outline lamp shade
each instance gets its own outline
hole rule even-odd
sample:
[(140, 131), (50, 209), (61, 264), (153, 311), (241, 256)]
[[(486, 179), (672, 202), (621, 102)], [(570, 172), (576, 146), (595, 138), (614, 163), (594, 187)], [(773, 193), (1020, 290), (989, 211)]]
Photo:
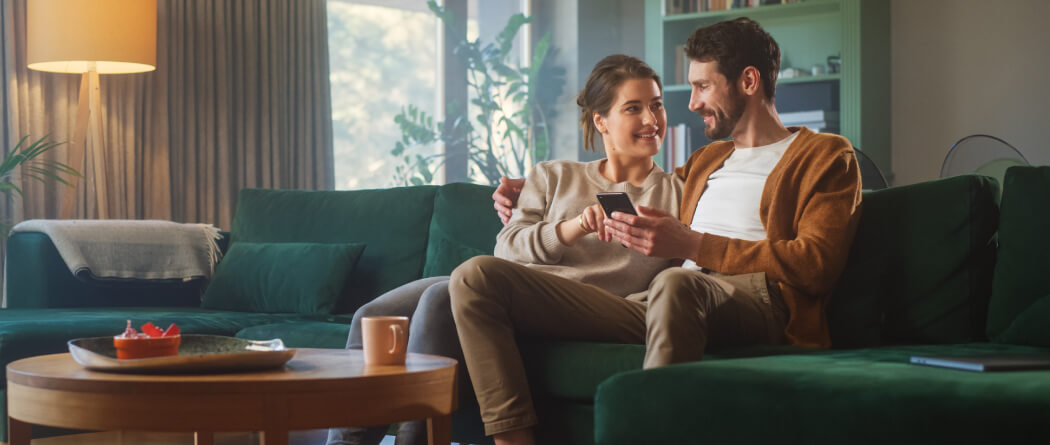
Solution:
[(99, 74), (146, 72), (154, 70), (156, 65), (156, 45), (157, 5), (155, 0), (29, 0), (27, 7), (27, 56), (28, 68), (41, 71), (69, 73), (83, 73), (89, 71), (92, 63)]

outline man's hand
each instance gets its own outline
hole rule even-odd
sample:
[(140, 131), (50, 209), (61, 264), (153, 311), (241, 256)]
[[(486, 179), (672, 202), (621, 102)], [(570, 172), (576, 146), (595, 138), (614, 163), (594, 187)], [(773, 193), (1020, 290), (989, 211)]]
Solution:
[(492, 195), (494, 202), (494, 207), (498, 214), (503, 224), (507, 224), (511, 217), (513, 208), (515, 207), (523, 186), (525, 182), (525, 178), (515, 179), (510, 179), (506, 177), (501, 177), (501, 183)]
[(638, 206), (639, 216), (632, 215), (621, 212), (614, 212), (611, 219), (605, 219), (605, 224), (613, 240), (650, 257), (685, 259), (693, 259), (699, 248), (700, 234), (691, 230), (670, 214), (650, 207)]

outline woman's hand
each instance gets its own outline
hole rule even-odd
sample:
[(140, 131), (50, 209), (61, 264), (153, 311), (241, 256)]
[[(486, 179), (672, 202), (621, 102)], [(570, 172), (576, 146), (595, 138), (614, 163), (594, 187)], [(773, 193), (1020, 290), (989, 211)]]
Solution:
[(606, 216), (600, 204), (595, 204), (585, 208), (578, 218), (580, 225), (589, 233), (596, 232), (600, 241), (610, 241), (611, 237), (606, 228), (604, 222)]
[(591, 233), (597, 232), (599, 239), (603, 241), (608, 241), (612, 239), (604, 224), (605, 216), (604, 212), (598, 203), (585, 208), (583, 212), (575, 218), (561, 222), (557, 227), (557, 231), (559, 238), (563, 244), (570, 246), (574, 245), (577, 241)]

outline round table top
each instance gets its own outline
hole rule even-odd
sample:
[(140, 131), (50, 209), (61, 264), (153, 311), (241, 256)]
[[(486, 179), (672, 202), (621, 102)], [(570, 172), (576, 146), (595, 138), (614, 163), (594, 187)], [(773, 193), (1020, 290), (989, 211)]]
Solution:
[(342, 385), (395, 385), (399, 382), (427, 380), (437, 374), (444, 374), (456, 365), (456, 360), (438, 356), (409, 353), (405, 365), (387, 366), (366, 366), (362, 350), (315, 349), (301, 348), (296, 350), (295, 356), (282, 367), (261, 371), (205, 374), (114, 373), (88, 370), (74, 361), (69, 353), (32, 357), (13, 362), (7, 366), (7, 382), (37, 388), (81, 392), (132, 393), (138, 392), (165, 393), (189, 391), (195, 392), (252, 393), (259, 391), (276, 392), (291, 391), (295, 392), (333, 390)]

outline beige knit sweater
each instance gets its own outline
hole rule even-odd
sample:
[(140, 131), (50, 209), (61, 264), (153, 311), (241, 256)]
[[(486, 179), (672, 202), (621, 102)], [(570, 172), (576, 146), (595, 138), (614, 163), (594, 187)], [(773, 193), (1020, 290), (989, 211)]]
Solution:
[(627, 182), (613, 183), (600, 174), (598, 168), (600, 161), (585, 163), (566, 161), (549, 161), (537, 164), (528, 176), (511, 219), (498, 235), (494, 256), (514, 261), (563, 277), (597, 286), (615, 295), (624, 296), (646, 289), (656, 274), (673, 264), (672, 260), (648, 257), (614, 242), (599, 241), (596, 234), (589, 234), (571, 246), (563, 245), (556, 234), (556, 225), (563, 221), (575, 219), (588, 206), (597, 203), (596, 194), (600, 192), (626, 192), (636, 206), (643, 205), (661, 209), (677, 216), (682, 195), (682, 182), (672, 174), (666, 173), (656, 166), (640, 187)]

